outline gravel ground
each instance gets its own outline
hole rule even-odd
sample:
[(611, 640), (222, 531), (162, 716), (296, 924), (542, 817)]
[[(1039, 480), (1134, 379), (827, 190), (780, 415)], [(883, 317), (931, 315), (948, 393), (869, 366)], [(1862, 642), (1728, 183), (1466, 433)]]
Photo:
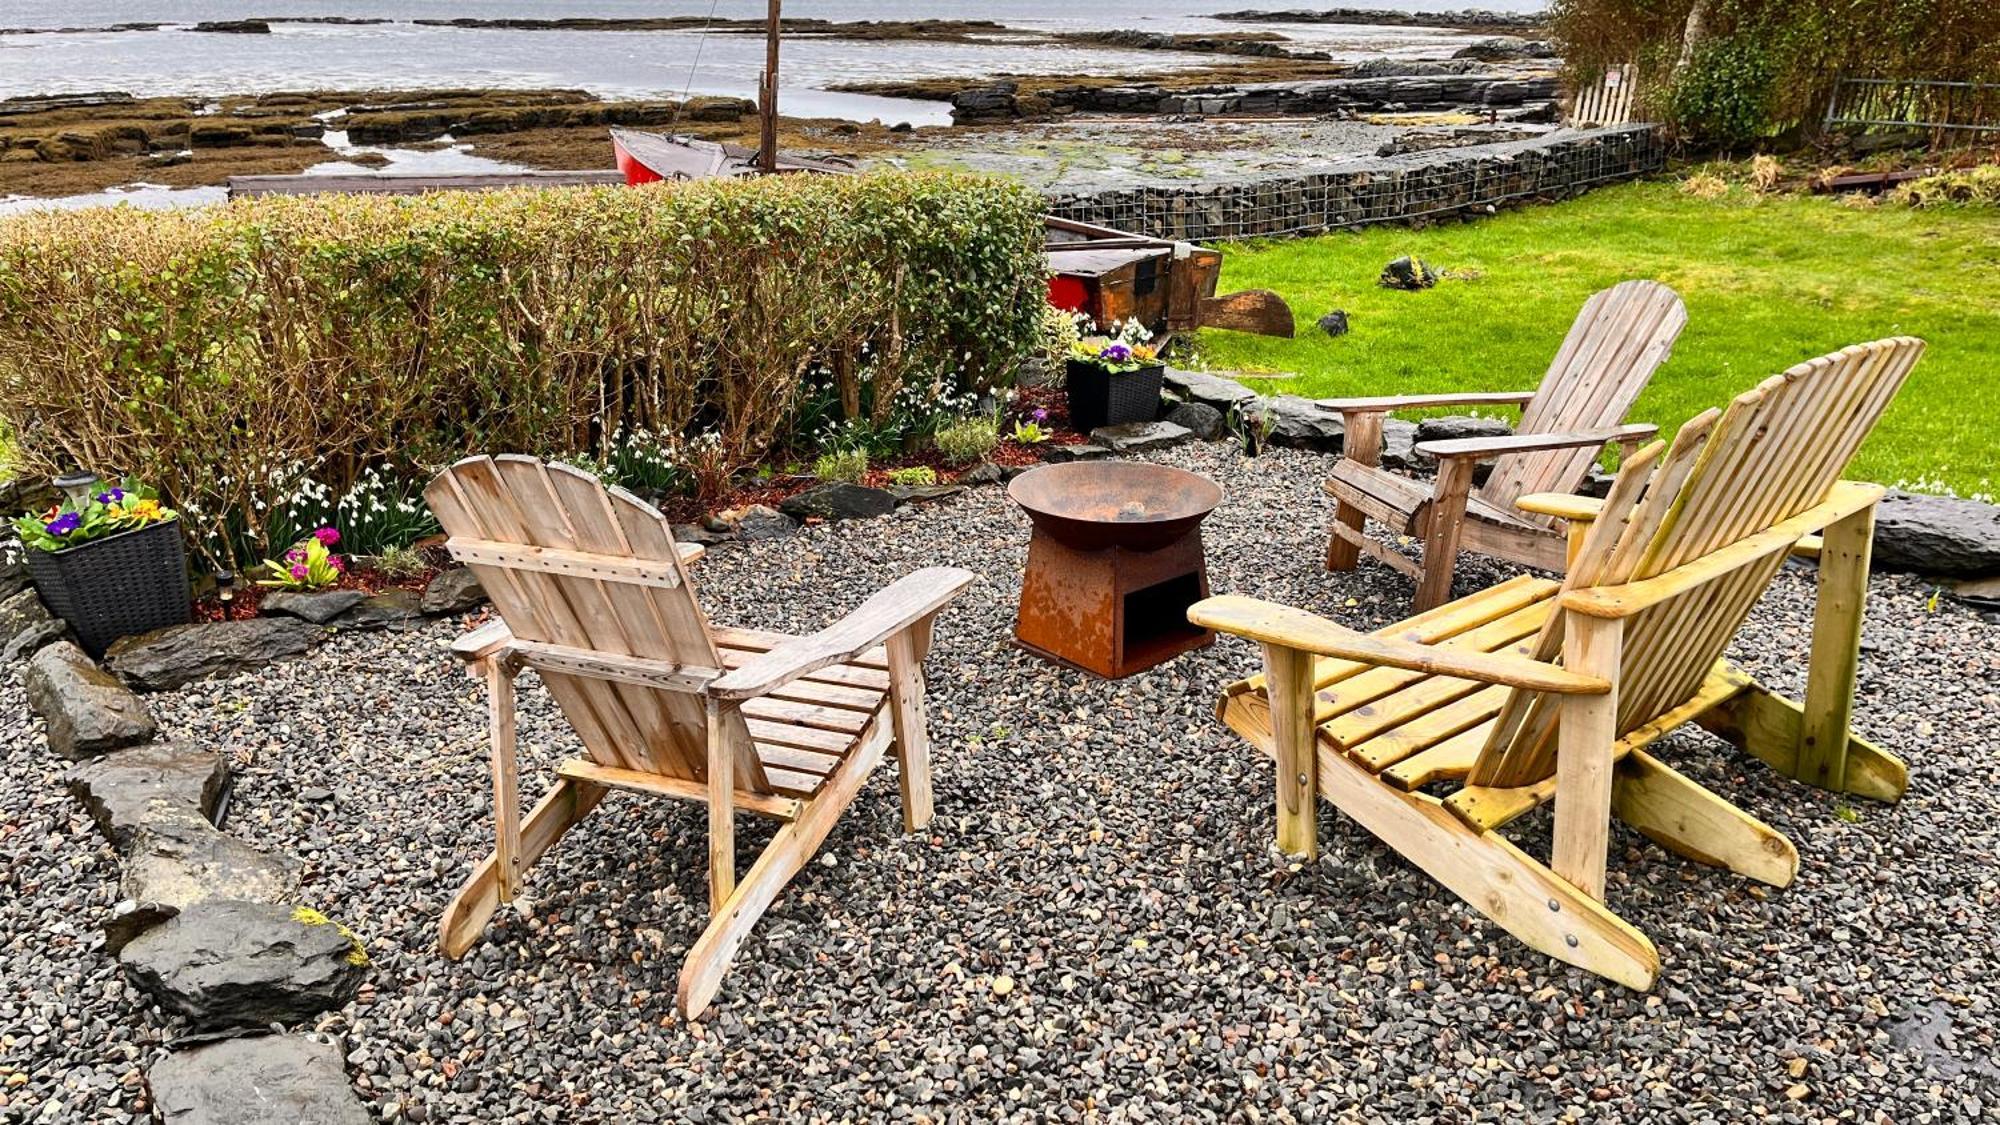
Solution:
[[(172, 735), (230, 750), (240, 769), (232, 831), (305, 858), (307, 897), (361, 933), (378, 966), (369, 992), (321, 1026), (345, 1035), (355, 1081), (383, 1119), (480, 1122), (892, 1118), (1060, 1120), (1990, 1120), (2000, 1115), (1994, 766), (2000, 695), (1995, 627), (1903, 577), (1875, 581), (1857, 725), (1913, 763), (1911, 794), (1896, 808), (1846, 801), (1789, 782), (1696, 730), (1664, 745), (1674, 764), (1792, 836), (1804, 860), (1796, 885), (1781, 893), (1678, 859), (1621, 828), (1614, 842), (1611, 903), (1658, 944), (1665, 964), (1656, 992), (1636, 995), (1524, 949), (1324, 805), (1324, 862), (1301, 871), (1274, 860), (1270, 768), (1211, 717), (1216, 690), (1254, 665), (1251, 646), (1233, 640), (1113, 685), (1043, 664), (1006, 644), (1027, 526), (995, 488), (869, 523), (816, 528), (790, 540), (713, 551), (698, 572), (705, 600), (718, 619), (797, 631), (816, 627), (911, 568), (951, 562), (985, 576), (942, 620), (931, 668), (939, 816), (926, 837), (900, 837), (893, 768), (886, 768), (745, 945), (709, 1019), (690, 1028), (671, 1013), (679, 958), (704, 924), (704, 815), (689, 805), (617, 795), (535, 869), (532, 916), (504, 915), (471, 957), (454, 965), (433, 952), (435, 919), (470, 863), (489, 846), (480, 697), (443, 651), (457, 625), (338, 638), (309, 660), (155, 699)], [(140, 1101), (139, 1071), (174, 1030), (124, 987), (91, 927), (113, 900), (114, 859), (59, 787), (36, 725), (1, 731), (0, 846), (8, 892), (0, 897), (0, 1120), (121, 1121)], [(1410, 586), (1377, 563), (1338, 577), (1320, 570), (1324, 459), (1281, 451), (1248, 463), (1216, 446), (1165, 455), (1221, 481), (1230, 497), (1207, 524), (1213, 586), (1292, 602), (1366, 628), (1401, 615)], [(1787, 572), (1758, 612), (1736, 656), (1781, 690), (1801, 689), (1811, 575)], [(522, 692), (524, 764), (549, 763), (577, 747), (537, 686)], [(1513, 833), (1533, 851), (1545, 846), (1544, 814)], [(0, 686), (0, 714), (23, 714), (21, 690)], [(740, 865), (765, 837), (747, 830)]]

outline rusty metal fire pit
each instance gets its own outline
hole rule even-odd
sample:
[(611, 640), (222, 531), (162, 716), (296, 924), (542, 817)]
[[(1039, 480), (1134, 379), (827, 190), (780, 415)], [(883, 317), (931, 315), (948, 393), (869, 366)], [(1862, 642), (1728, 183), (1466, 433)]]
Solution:
[(1179, 654), (1214, 642), (1214, 634), (1187, 621), (1186, 609), (1209, 594), (1199, 524), (1223, 499), (1221, 488), (1204, 477), (1168, 466), (1116, 461), (1043, 466), (1015, 478), (1008, 488), (1010, 497), (1026, 511), (1034, 525), (1015, 632), (1016, 642), (1039, 655), (1109, 678), (1120, 678), (1153, 667)]

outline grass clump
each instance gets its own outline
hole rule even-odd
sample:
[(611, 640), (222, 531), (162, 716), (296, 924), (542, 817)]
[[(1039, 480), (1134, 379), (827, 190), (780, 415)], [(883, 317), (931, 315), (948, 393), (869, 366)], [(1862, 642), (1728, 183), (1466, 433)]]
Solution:
[(817, 458), (814, 464), (814, 475), (824, 480), (858, 483), (866, 476), (868, 469), (868, 455), (865, 449), (852, 449), (825, 453)]
[(886, 476), (890, 483), (908, 487), (928, 487), (938, 484), (938, 476), (934, 469), (927, 466), (911, 466), (888, 470)]
[(991, 418), (977, 417), (962, 420), (938, 431), (934, 439), (935, 446), (944, 457), (954, 463), (965, 463), (981, 459), (998, 446), (1000, 439), (997, 426)]

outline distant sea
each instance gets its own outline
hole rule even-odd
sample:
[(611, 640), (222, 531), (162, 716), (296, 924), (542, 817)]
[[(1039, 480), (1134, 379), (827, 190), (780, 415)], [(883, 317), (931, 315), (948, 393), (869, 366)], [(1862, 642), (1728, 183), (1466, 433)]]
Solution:
[[(752, 96), (762, 59), (762, 40), (748, 35), (688, 32), (530, 31), (423, 27), (411, 19), (708, 16), (761, 19), (760, 0), (36, 0), (0, 0), (0, 28), (102, 27), (131, 21), (172, 24), (155, 31), (0, 34), (0, 96), (118, 89), (139, 95), (244, 93), (294, 89), (405, 89), (425, 87), (571, 87), (620, 98), (700, 94)], [(1147, 0), (988, 0), (978, 3), (920, 3), (915, 0), (791, 0), (785, 15), (830, 20), (968, 18), (1038, 29), (1139, 29), (1170, 32), (1276, 30), (1341, 59), (1434, 54), (1467, 37), (1452, 32), (1336, 25), (1244, 25), (1205, 18), (1230, 9), (1365, 6), (1413, 10), (1477, 7), (1515, 11), (1542, 8), (1541, 0)], [(984, 74), (1113, 74), (1208, 65), (1217, 57), (1168, 52), (1069, 48), (1039, 44), (874, 42), (793, 37), (784, 45), (780, 102), (788, 114), (942, 124), (941, 105), (827, 92), (829, 86), (866, 80)], [(193, 22), (283, 16), (385, 17), (394, 23), (367, 25), (276, 23), (270, 35), (194, 33)]]

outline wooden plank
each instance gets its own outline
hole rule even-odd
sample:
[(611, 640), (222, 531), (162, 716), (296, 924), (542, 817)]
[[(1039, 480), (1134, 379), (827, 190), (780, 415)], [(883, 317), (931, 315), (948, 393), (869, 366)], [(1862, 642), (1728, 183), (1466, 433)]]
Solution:
[(668, 588), (678, 587), (683, 583), (679, 568), (673, 563), (585, 551), (504, 543), (487, 540), (452, 537), (446, 544), (448, 551), (460, 562), (506, 567), (512, 569)]
[[(1369, 538), (1364, 533), (1337, 521), (1331, 528), (1331, 536), (1356, 551), (1363, 552), (1414, 580), (1420, 579), (1423, 572), (1421, 564), (1399, 553), (1392, 547)], [(1339, 566), (1330, 569), (1344, 569)]]
[(951, 567), (929, 567), (912, 573), (874, 595), (835, 624), (806, 637), (795, 638), (734, 669), (711, 685), (710, 692), (720, 699), (745, 699), (766, 693), (782, 683), (833, 664), (844, 663), (937, 612), (976, 578), (971, 572)]
[(899, 765), (899, 784), (905, 833), (919, 831), (931, 821), (934, 806), (922, 663), (923, 654), (917, 629), (909, 629), (890, 636), (885, 644), (891, 667), (890, 711)]
[(853, 735), (744, 716), (749, 735), (758, 743), (794, 747), (835, 755), (845, 752), (854, 742)]
[[(1335, 521), (1330, 531), (1325, 563), (1329, 571), (1351, 570), (1358, 563), (1358, 548), (1365, 540), (1363, 534), (1366, 518), (1361, 509), (1344, 500), (1337, 501)], [(1351, 411), (1343, 414), (1344, 456), (1362, 466), (1374, 467), (1379, 464), (1382, 441), (1382, 413), (1375, 411)]]
[(631, 656), (545, 642), (514, 640), (508, 646), (524, 658), (527, 664), (542, 672), (581, 676), (682, 693), (700, 693), (708, 683), (723, 674), (720, 668), (691, 668), (668, 661)]
[(1320, 409), (1342, 413), (1385, 412), (1450, 406), (1507, 405), (1524, 405), (1534, 398), (1536, 391), (1516, 392), (1483, 392), (1428, 394), (1314, 400), (1314, 405)]
[(1826, 527), (1819, 562), (1817, 595), (1802, 728), (1794, 777), (1821, 788), (1843, 791), (1846, 783), (1846, 764), (1876, 509), (1873, 504)]
[(1312, 659), (1309, 653), (1269, 643), (1261, 646), (1265, 664), (1276, 766), (1277, 844), (1284, 853), (1312, 859), (1317, 857), (1315, 758), (1316, 733), (1313, 722)]
[(744, 700), (740, 705), (744, 717), (852, 735), (863, 729), (874, 712), (821, 706), (816, 704), (771, 696)]
[[(523, 868), (531, 868), (553, 843), (597, 806), (605, 791), (602, 787), (565, 777), (528, 813), (521, 826), (519, 859)], [(479, 863), (443, 912), (440, 921), (440, 950), (448, 959), (460, 959), (477, 941), (499, 906), (497, 854), (490, 854)]]
[(1458, 548), (1463, 529), (1467, 499), (1471, 488), (1474, 464), (1470, 459), (1450, 458), (1439, 463), (1434, 493), (1427, 510), (1423, 557), (1423, 573), (1419, 582), (1414, 606), (1420, 611), (1441, 605), (1449, 600)]
[(1612, 812), (1627, 824), (1674, 853), (1708, 865), (1725, 868), (1776, 887), (1789, 886), (1800, 864), (1797, 850), (1785, 836), (1640, 750), (1633, 750), (1618, 763), (1612, 797)]
[(733, 725), (724, 723), (725, 704), (710, 698), (706, 701), (708, 818), (708, 884), (711, 915), (719, 914), (735, 886), (734, 783), (734, 771), (738, 747), (734, 744)]
[[(556, 771), (559, 775), (610, 787), (674, 799), (706, 804), (710, 799), (708, 784), (649, 772), (618, 769), (582, 759), (569, 759), (559, 764)], [(782, 821), (795, 818), (798, 808), (797, 800), (735, 788), (731, 801), (734, 807), (768, 818)]]
[(1493, 685), (1479, 688), (1433, 709), (1398, 719), (1364, 741), (1349, 742), (1349, 755), (1370, 770), (1378, 772), (1463, 732), (1490, 722), (1513, 690), (1503, 685)]
[[(1799, 705), (1751, 684), (1742, 693), (1698, 718), (1700, 725), (1770, 765), (1774, 769), (1789, 776), (1796, 774), (1796, 758), (1804, 712)], [(1850, 732), (1846, 755), (1847, 766), (1842, 792), (1892, 803), (1900, 798), (1908, 788), (1908, 768), (1899, 757)]]
[(485, 665), (489, 712), (489, 744), (496, 832), (495, 865), (499, 901), (506, 904), (519, 895), (521, 876), (520, 816), (516, 746), (516, 701), (513, 670), (506, 661), (490, 660)]
[[(1616, 740), (1616, 686), (1607, 694), (1569, 697), (1562, 702), (1557, 769), (1557, 805), (1551, 868), (1592, 898), (1603, 899), (1609, 836), (1613, 744)], [(1564, 665), (1580, 673), (1615, 681), (1621, 660), (1622, 622), (1575, 616), (1565, 621)]]

